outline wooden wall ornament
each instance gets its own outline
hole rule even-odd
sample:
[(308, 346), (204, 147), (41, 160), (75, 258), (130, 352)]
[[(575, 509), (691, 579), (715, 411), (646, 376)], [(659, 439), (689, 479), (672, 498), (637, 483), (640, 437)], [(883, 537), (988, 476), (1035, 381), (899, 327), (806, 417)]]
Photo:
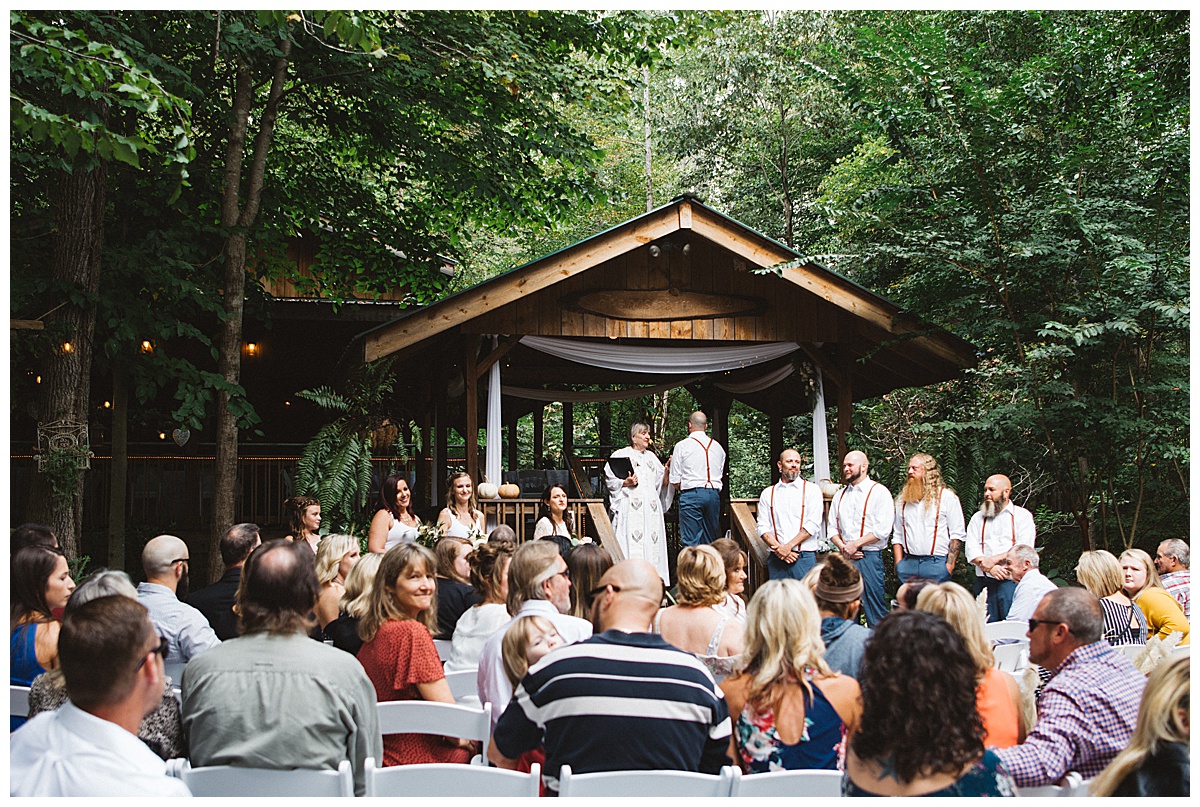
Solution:
[(767, 301), (761, 298), (737, 295), (682, 291), (677, 289), (648, 291), (620, 289), (588, 291), (564, 297), (560, 304), (564, 309), (618, 320), (666, 322), (676, 320), (714, 319), (730, 317), (750, 317), (763, 315), (768, 309)]

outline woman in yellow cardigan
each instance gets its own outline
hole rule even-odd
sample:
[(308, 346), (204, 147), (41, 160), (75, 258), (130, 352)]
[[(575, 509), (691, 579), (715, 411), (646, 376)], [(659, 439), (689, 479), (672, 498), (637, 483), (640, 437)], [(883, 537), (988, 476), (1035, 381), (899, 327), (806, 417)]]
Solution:
[(1148, 627), (1148, 639), (1156, 637), (1161, 638), (1175, 632), (1183, 633), (1180, 645), (1188, 644), (1190, 627), (1182, 608), (1162, 585), (1156, 569), (1148, 553), (1136, 548), (1127, 550), (1121, 554), (1120, 559), (1124, 582), (1123, 587), (1124, 593), (1137, 603), (1146, 616)]

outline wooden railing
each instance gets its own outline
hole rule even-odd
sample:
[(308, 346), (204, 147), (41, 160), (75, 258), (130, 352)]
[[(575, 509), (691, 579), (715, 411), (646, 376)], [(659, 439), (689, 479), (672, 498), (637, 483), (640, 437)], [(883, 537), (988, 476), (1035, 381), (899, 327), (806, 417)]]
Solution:
[[(531, 539), (541, 503), (539, 499), (518, 498), (490, 500), (479, 502), (487, 518), (489, 530), (502, 523), (512, 527), (516, 533), (518, 544)], [(606, 534), (611, 537), (611, 545), (616, 547), (616, 539), (602, 499), (568, 499), (568, 507), (575, 524), (574, 534), (581, 537), (587, 535), (600, 542), (608, 549), (610, 544), (604, 542)]]

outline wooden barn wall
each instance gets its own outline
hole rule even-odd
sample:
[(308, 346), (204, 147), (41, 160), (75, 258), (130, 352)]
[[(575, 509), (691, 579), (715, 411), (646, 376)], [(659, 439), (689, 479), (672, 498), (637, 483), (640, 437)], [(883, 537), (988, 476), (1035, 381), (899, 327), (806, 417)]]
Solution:
[[(629, 252), (464, 324), (465, 332), (620, 338), (743, 341), (838, 341), (837, 307), (774, 275), (755, 275), (742, 259), (701, 237), (691, 238), (691, 254), (685, 257), (678, 249), (664, 247), (658, 258), (651, 258), (646, 247)], [(671, 289), (721, 295), (732, 294), (763, 299), (768, 305), (764, 314), (753, 316), (645, 321), (617, 319), (562, 309), (561, 299), (588, 291), (614, 289), (664, 291)], [(664, 294), (664, 308), (673, 298)]]

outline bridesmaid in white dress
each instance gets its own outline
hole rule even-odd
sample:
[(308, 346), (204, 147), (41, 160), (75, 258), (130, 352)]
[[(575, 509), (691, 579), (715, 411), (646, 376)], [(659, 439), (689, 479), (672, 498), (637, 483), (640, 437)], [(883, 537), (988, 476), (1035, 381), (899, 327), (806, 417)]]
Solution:
[(390, 475), (384, 480), (380, 490), (380, 508), (373, 517), (368, 531), (368, 552), (382, 554), (401, 543), (411, 542), (416, 540), (420, 523), (412, 507), (412, 497), (407, 480), (397, 475)]
[(458, 472), (449, 477), (446, 506), (439, 514), (437, 524), (444, 536), (465, 538), (474, 541), (486, 537), (486, 522), (484, 512), (479, 509), (471, 477), (466, 472)]
[(648, 450), (651, 440), (648, 423), (636, 422), (630, 428), (630, 446), (614, 452), (613, 457), (628, 457), (633, 466), (633, 473), (624, 479), (618, 477), (607, 462), (604, 466), (614, 529), (625, 558), (642, 558), (654, 565), (665, 585), (669, 585), (665, 521), (664, 514), (673, 501), (673, 488), (668, 484), (667, 475), (668, 463), (665, 467), (653, 452)]

